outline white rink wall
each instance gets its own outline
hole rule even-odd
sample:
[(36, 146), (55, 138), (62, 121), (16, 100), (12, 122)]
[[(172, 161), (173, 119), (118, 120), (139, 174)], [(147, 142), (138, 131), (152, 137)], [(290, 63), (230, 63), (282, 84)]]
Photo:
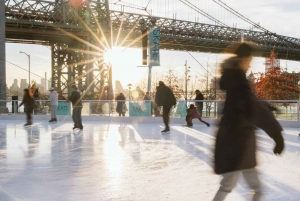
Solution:
[[(121, 122), (128, 123), (162, 123), (162, 117), (131, 117), (127, 116), (123, 117), (115, 116), (104, 116), (94, 115), (88, 116), (82, 115), (82, 118), (83, 122), (86, 121), (106, 123), (117, 123)], [(26, 118), (25, 114), (0, 114), (0, 120), (26, 120)], [(278, 120), (282, 127), (299, 128), (300, 128), (300, 121), (292, 120)], [(185, 118), (181, 117), (170, 117), (170, 124), (185, 124)], [(51, 119), (50, 115), (33, 115), (33, 121), (37, 120), (39, 121), (43, 121), (43, 120), (47, 121)], [(72, 116), (70, 115), (58, 115), (57, 117), (58, 121), (62, 122), (67, 121), (72, 121)], [(213, 125), (218, 125), (219, 119), (220, 118), (204, 118), (202, 119), (206, 121)], [(202, 124), (201, 122), (197, 121), (197, 119), (194, 119), (193, 122), (195, 124)]]

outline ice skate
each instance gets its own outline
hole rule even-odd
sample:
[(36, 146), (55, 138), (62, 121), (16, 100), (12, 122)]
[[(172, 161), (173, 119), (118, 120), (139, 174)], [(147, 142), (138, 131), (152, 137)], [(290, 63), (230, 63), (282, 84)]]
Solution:
[(193, 127), (193, 124), (185, 124), (181, 126), (188, 127)]
[(32, 125), (32, 123), (33, 122), (29, 121), (25, 124), (24, 123), (24, 127), (26, 127)]
[(208, 123), (206, 123), (207, 127), (210, 127), (210, 124)]
[(160, 132), (163, 134), (169, 134), (170, 133), (170, 129), (168, 128), (166, 128)]

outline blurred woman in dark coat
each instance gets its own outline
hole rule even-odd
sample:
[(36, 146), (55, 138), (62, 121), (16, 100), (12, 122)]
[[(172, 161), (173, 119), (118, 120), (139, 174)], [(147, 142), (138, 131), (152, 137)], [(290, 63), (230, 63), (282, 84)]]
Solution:
[(126, 106), (124, 106), (126, 98), (125, 97), (123, 94), (124, 93), (120, 93), (115, 99), (117, 102), (116, 112), (120, 114), (119, 115), (120, 117), (122, 113), (122, 116), (125, 116), (125, 114), (126, 110), (125, 112), (123, 108)]
[(31, 89), (24, 89), (24, 94), (23, 99), (20, 105), (18, 106), (24, 105), (25, 107), (25, 111), (27, 119), (27, 123), (23, 126), (27, 126), (32, 124), (32, 113), (35, 105), (33, 95), (31, 91)]
[(215, 196), (214, 201), (224, 200), (227, 194), (230, 193), (237, 183), (240, 174), (242, 174), (248, 184), (254, 191), (253, 200), (260, 200), (261, 196), (261, 185), (258, 176), (257, 170), (255, 169), (256, 163), (256, 146), (255, 131), (256, 127), (263, 129), (270, 137), (274, 139), (276, 145), (274, 149), (274, 154), (280, 154), (284, 147), (283, 138), (281, 134), (282, 129), (270, 110), (268, 105), (258, 100), (252, 91), (245, 74), (250, 66), (251, 59), (252, 47), (244, 43), (235, 48), (236, 55), (224, 61), (221, 67), (222, 75), (220, 81), (220, 88), (227, 91), (226, 99), (223, 110), (223, 115), (220, 122), (220, 126), (216, 137), (215, 154), (214, 158), (215, 172), (218, 174), (222, 174), (223, 178), (219, 189)]

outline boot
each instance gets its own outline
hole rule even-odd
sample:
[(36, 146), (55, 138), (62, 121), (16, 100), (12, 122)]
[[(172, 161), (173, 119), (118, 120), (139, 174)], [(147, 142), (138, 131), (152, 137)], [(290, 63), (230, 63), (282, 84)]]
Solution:
[(57, 122), (57, 118), (55, 118), (52, 120), (56, 123)]
[(169, 127), (166, 127), (165, 129), (160, 132), (164, 133), (168, 133), (170, 131)]
[(207, 127), (210, 127), (210, 124), (208, 123), (206, 123)]
[(73, 129), (79, 128), (75, 123)]
[(51, 122), (49, 123), (54, 122), (54, 118), (50, 118), (52, 119), (48, 122)]
[(29, 122), (28, 120), (26, 124), (24, 124), (24, 126), (28, 126), (32, 125), (32, 123), (29, 119)]

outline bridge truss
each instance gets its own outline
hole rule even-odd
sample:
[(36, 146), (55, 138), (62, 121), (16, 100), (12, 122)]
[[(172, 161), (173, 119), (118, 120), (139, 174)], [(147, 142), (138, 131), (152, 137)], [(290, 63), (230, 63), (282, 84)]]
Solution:
[(272, 33), (247, 30), (179, 20), (109, 10), (108, 0), (92, 0), (87, 4), (83, 4), (80, 8), (70, 7), (67, 0), (57, 0), (54, 2), (39, 0), (4, 0), (5, 4), (6, 42), (39, 44), (51, 46), (52, 50), (52, 85), (58, 88), (60, 95), (67, 93), (71, 84), (76, 83), (89, 94), (98, 93), (103, 93), (103, 88), (111, 86), (110, 74), (110, 70), (109, 66), (104, 64), (102, 54), (113, 45), (135, 47), (141, 47), (142, 30), (149, 30), (155, 18), (155, 26), (161, 28), (161, 49), (187, 51), (220, 53), (229, 45), (241, 41), (242, 36), (245, 41), (251, 42), (257, 45), (260, 50), (257, 56), (268, 57), (271, 49), (274, 49), (278, 54), (278, 59), (283, 59), (300, 61), (300, 39), (279, 35)]

